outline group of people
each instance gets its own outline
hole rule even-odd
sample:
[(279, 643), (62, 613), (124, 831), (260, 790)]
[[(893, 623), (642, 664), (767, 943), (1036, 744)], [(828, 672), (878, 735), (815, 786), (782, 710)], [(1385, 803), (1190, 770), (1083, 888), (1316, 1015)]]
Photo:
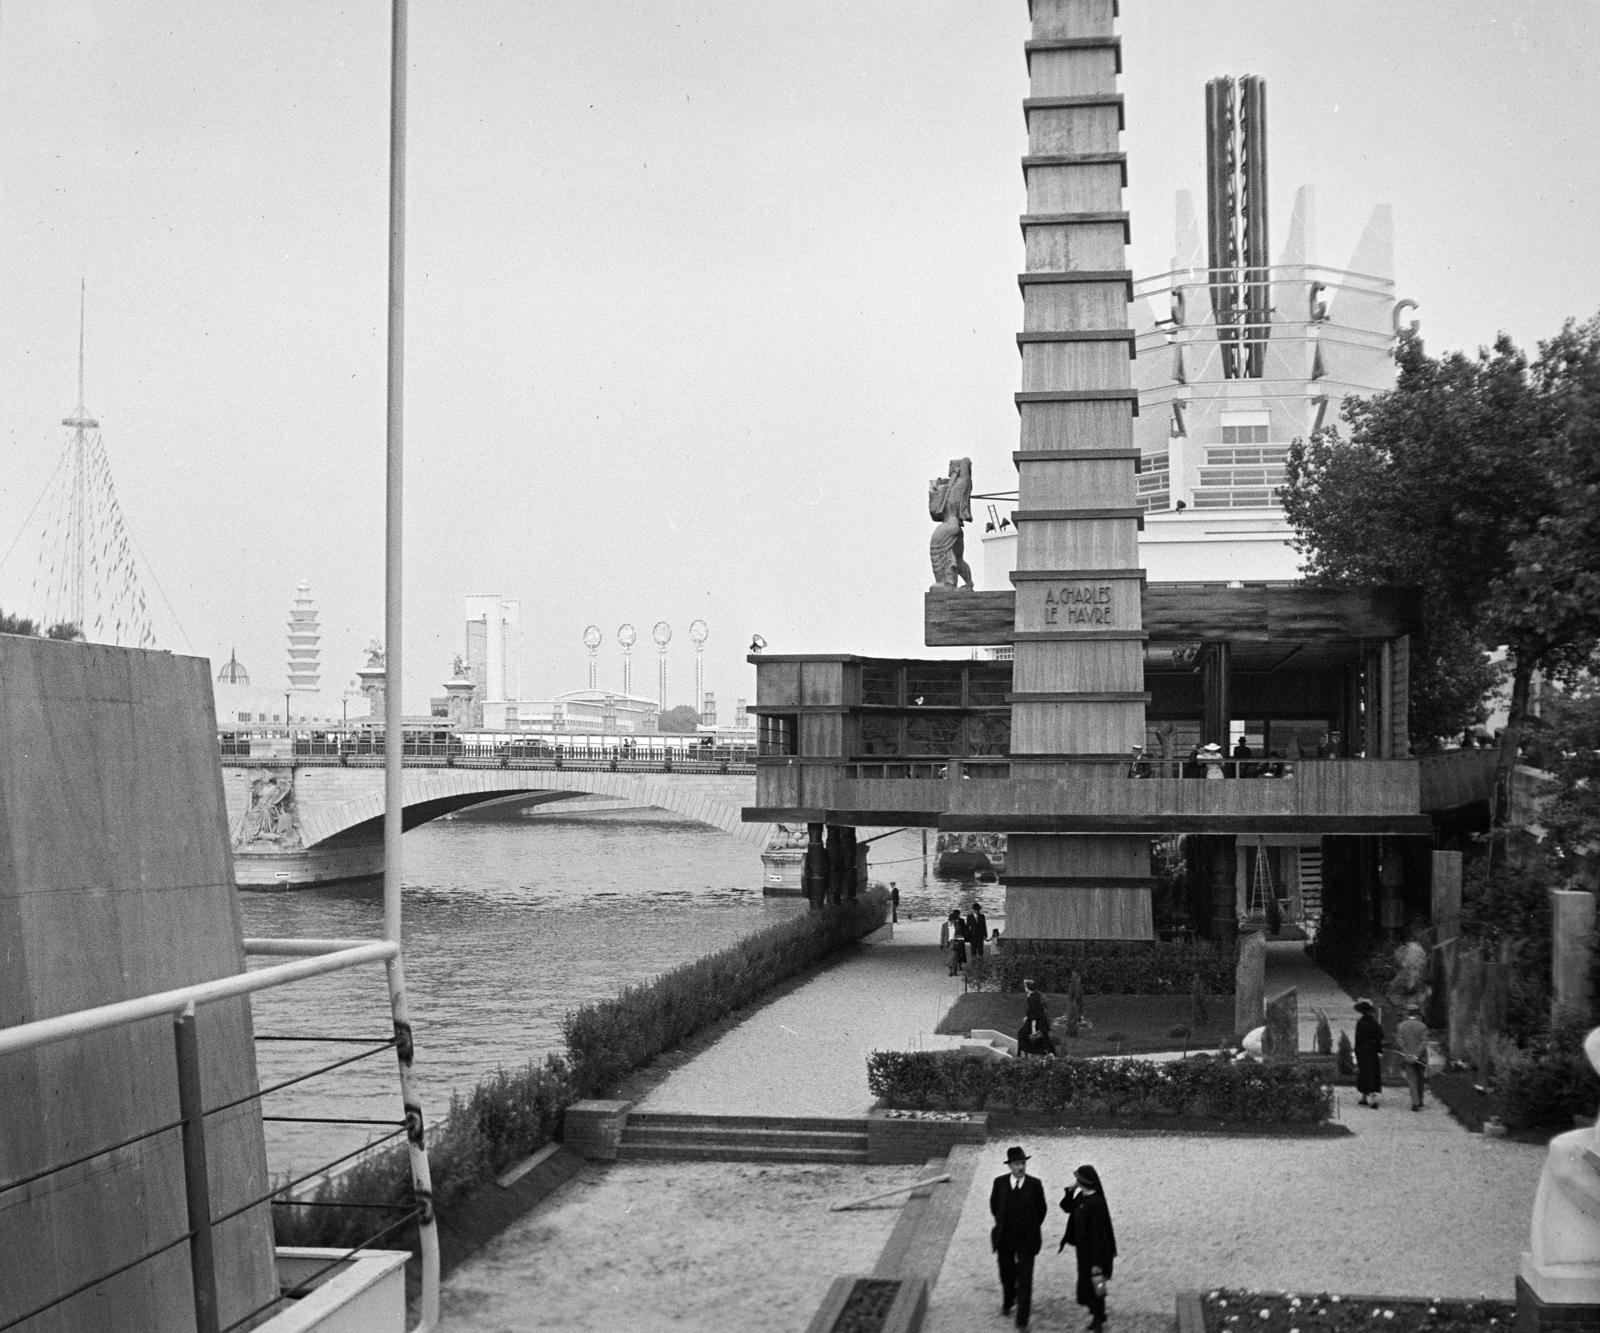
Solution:
[[(1368, 998), (1357, 999), (1354, 1007), (1359, 1015), (1355, 1028), (1354, 1051), (1356, 1066), (1356, 1088), (1359, 1094), (1358, 1105), (1370, 1109), (1377, 1109), (1382, 1088), (1381, 1058), (1385, 1047), (1385, 1036), (1374, 1005)], [(1407, 1015), (1395, 1030), (1395, 1043), (1410, 1096), (1412, 1112), (1423, 1110), (1427, 1065), (1427, 1028), (1422, 1020), (1420, 1005), (1412, 1004), (1407, 1007)]]
[[(1020, 1145), (1007, 1150), (1007, 1172), (994, 1179), (989, 1203), (993, 1220), (991, 1243), (997, 1259), (1002, 1295), (1002, 1316), (1014, 1313), (1017, 1328), (1027, 1329), (1031, 1313), (1034, 1262), (1042, 1247), (1042, 1226), (1049, 1212), (1041, 1179), (1027, 1174), (1028, 1156)], [(1071, 1244), (1075, 1251), (1077, 1275), (1076, 1300), (1090, 1311), (1090, 1330), (1102, 1329), (1106, 1319), (1106, 1295), (1117, 1253), (1114, 1231), (1102, 1184), (1093, 1165), (1079, 1165), (1058, 1206), (1067, 1214), (1067, 1225), (1058, 1247), (1058, 1254)]]
[(959, 910), (952, 908), (941, 928), (941, 950), (950, 950), (949, 975), (955, 976), (960, 974), (970, 957), (982, 957), (988, 937), (988, 921), (979, 903), (973, 902), (964, 918)]

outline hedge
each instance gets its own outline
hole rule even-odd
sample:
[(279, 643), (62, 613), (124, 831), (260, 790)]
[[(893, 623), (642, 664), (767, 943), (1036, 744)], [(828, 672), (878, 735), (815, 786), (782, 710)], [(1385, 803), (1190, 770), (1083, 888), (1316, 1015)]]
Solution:
[(1036, 978), (1047, 992), (1065, 993), (1073, 973), (1080, 975), (1084, 994), (1189, 995), (1197, 973), (1209, 995), (1233, 994), (1235, 984), (1236, 952), (1231, 948), (1222, 948), (1209, 941), (1161, 942), (1002, 940), (1000, 949), (985, 970), (979, 989), (1021, 991), (1024, 978)]
[[(619, 996), (570, 1011), (562, 1022), (567, 1054), (550, 1055), (515, 1072), (498, 1070), (464, 1096), (454, 1095), (447, 1113), (427, 1130), (435, 1204), (445, 1207), (558, 1137), (562, 1114), (572, 1102), (607, 1093), (627, 1074), (881, 926), (889, 916), (887, 892), (875, 888), (857, 900), (795, 917), (755, 933), (729, 947), (624, 990)], [(285, 1205), (273, 1210), (278, 1245), (353, 1246), (389, 1220), (370, 1205), (411, 1206), (409, 1160), (404, 1146), (391, 1146), (360, 1159), (317, 1189), (309, 1206)], [(384, 1243), (393, 1246), (403, 1241), (391, 1235)]]
[(1161, 1063), (1131, 1059), (1052, 1057), (1001, 1060), (977, 1058), (960, 1051), (873, 1052), (868, 1061), (869, 1088), (891, 1108), (925, 1110), (1015, 1110), (1103, 1116), (1183, 1115), (1238, 1122), (1313, 1124), (1330, 1119), (1335, 1097), (1314, 1069), (1203, 1056)]

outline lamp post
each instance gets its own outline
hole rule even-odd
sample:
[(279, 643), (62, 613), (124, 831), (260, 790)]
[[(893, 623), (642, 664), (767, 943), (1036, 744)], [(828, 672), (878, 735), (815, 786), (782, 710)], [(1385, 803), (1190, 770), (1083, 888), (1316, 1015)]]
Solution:
[(666, 708), (667, 648), (672, 636), (672, 630), (665, 620), (656, 622), (653, 628), (652, 636), (658, 648), (658, 702), (660, 711), (664, 712)]
[(698, 722), (707, 722), (706, 714), (704, 684), (704, 645), (709, 633), (707, 623), (701, 619), (695, 619), (689, 626), (689, 637), (694, 645), (695, 657), (695, 708)]

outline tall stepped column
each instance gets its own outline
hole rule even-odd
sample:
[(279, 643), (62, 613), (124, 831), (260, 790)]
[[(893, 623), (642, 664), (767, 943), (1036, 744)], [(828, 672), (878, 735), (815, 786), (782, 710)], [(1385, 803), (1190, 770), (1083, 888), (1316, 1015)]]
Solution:
[[(1124, 110), (1116, 86), (1122, 63), (1114, 0), (1031, 0), (1032, 36), (1026, 47), (1031, 92), (1024, 106), (1030, 144), (1023, 165), (1027, 188), (1021, 353), (1019, 493), (1011, 758), (1014, 781), (1125, 782), (1130, 748), (1145, 740), (1142, 607), (1143, 572), (1138, 566), (1137, 451), (1131, 430), (1138, 399), (1129, 374), (1134, 334), (1127, 324), (1132, 274), (1124, 265), (1129, 222), (1121, 204), (1127, 164), (1119, 146)], [(1149, 838), (1017, 832), (1009, 838), (1006, 872), (1008, 937), (1035, 939), (1151, 939), (1152, 933)]]

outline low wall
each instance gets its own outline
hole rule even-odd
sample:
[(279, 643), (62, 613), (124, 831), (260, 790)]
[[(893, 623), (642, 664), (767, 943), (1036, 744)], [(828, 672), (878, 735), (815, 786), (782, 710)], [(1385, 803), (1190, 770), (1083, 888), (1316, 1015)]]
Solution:
[(898, 1112), (879, 1107), (871, 1111), (867, 1123), (869, 1164), (921, 1164), (932, 1158), (946, 1154), (956, 1144), (984, 1144), (988, 1134), (988, 1113), (916, 1113)]

